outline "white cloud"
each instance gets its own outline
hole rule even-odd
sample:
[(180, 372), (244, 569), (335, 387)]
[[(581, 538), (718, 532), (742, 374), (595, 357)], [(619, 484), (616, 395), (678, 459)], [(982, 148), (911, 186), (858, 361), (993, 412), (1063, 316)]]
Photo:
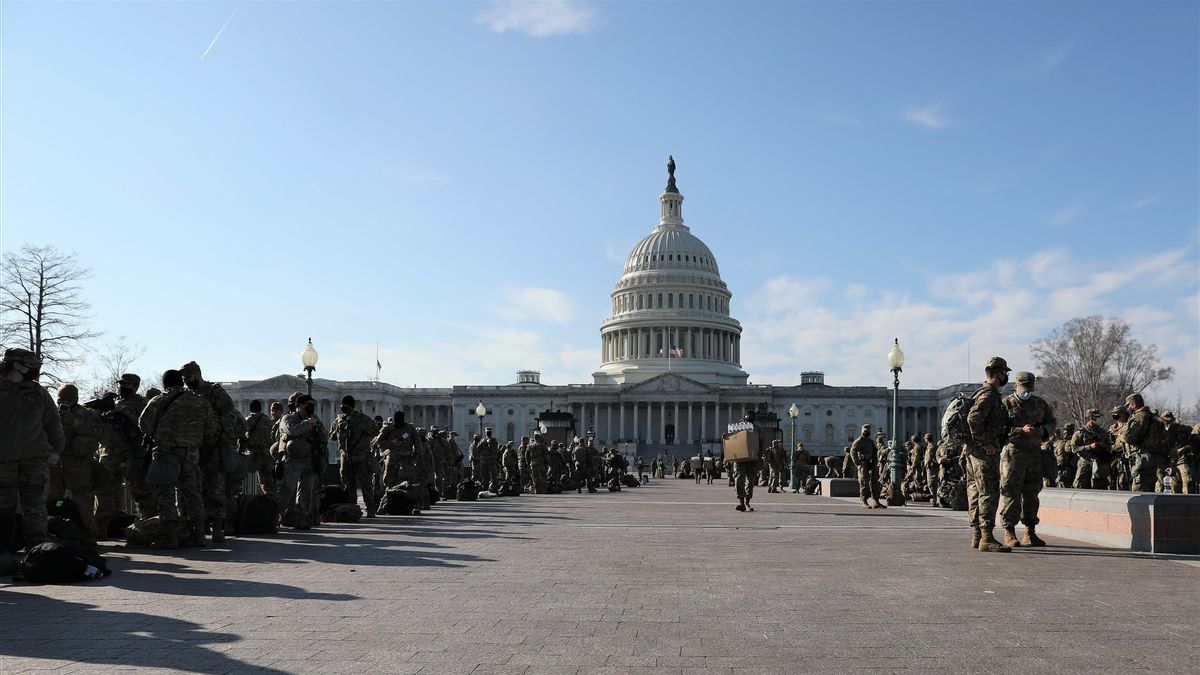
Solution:
[[(1099, 313), (1130, 320), (1140, 341), (1158, 345), (1164, 364), (1176, 367), (1176, 380), (1163, 386), (1173, 394), (1179, 388), (1187, 397), (1200, 397), (1200, 369), (1196, 369), (1200, 342), (1198, 282), (1191, 250), (1169, 251), (1130, 259), (1082, 260), (1064, 250), (1048, 249), (1014, 258), (997, 259), (977, 273), (925, 273), (926, 287), (907, 293), (856, 287), (846, 302), (821, 290), (831, 283), (826, 279), (776, 277), (765, 282), (744, 306), (743, 364), (753, 381), (780, 385), (798, 382), (803, 370), (824, 370), (827, 384), (888, 386), (892, 378), (886, 367), (886, 353), (897, 336), (909, 357), (901, 385), (938, 388), (952, 383), (978, 380), (982, 362), (990, 355), (1004, 356), (1015, 369), (1035, 369), (1028, 352), (1030, 343), (1071, 318)], [(1182, 309), (1174, 301), (1159, 302), (1162, 295), (1177, 295)]]
[(949, 125), (950, 121), (942, 112), (942, 103), (935, 103), (921, 107), (912, 107), (905, 109), (902, 113), (903, 118), (907, 121), (917, 126), (928, 129), (942, 129)]
[(1152, 205), (1158, 202), (1161, 198), (1161, 194), (1156, 194), (1144, 198), (1130, 205), (1129, 209), (1134, 210), (1141, 209)]
[(1050, 225), (1058, 227), (1064, 226), (1073, 222), (1082, 214), (1082, 208), (1078, 206), (1071, 206), (1058, 211), (1046, 218), (1045, 222)]
[(590, 32), (596, 25), (596, 13), (590, 8), (570, 0), (508, 0), (494, 3), (493, 7), (476, 16), (476, 22), (487, 26), (490, 31), (500, 33), (514, 31), (535, 37), (543, 37)]
[(509, 289), (504, 292), (505, 303), (496, 310), (500, 316), (511, 321), (525, 321), (538, 320), (562, 324), (569, 323), (575, 317), (575, 310), (569, 297), (560, 291), (534, 287)]

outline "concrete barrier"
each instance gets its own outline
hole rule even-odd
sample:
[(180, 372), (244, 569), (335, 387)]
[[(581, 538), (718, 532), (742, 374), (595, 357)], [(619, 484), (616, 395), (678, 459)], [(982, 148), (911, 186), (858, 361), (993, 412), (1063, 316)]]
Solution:
[(1114, 548), (1160, 553), (1200, 554), (1200, 495), (1185, 495), (1089, 490), (1051, 489), (1040, 492), (1038, 532)]
[(821, 485), (823, 495), (829, 497), (859, 497), (859, 485), (857, 479), (837, 478), (820, 478), (819, 481)]

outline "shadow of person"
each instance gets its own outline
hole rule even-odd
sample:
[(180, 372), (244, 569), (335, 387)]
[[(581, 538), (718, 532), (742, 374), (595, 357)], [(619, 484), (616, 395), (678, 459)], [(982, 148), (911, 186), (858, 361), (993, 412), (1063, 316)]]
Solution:
[(107, 578), (108, 585), (126, 590), (184, 596), (224, 598), (273, 598), (340, 602), (358, 600), (360, 596), (338, 593), (314, 593), (299, 587), (284, 584), (215, 577), (179, 579), (171, 574), (139, 571), (136, 562), (128, 566), (123, 565), (120, 572)]
[(222, 645), (239, 641), (239, 636), (211, 630), (190, 621), (133, 611), (107, 611), (85, 603), (65, 601), (36, 593), (26, 593), (11, 589), (0, 589), (0, 633), (0, 655), (4, 656), (4, 672), (25, 672), (46, 664), (22, 661), (26, 659), (52, 659), (97, 666), (102, 669), (137, 666), (201, 673), (255, 670), (267, 673), (283, 673), (272, 668), (241, 662), (205, 645)]

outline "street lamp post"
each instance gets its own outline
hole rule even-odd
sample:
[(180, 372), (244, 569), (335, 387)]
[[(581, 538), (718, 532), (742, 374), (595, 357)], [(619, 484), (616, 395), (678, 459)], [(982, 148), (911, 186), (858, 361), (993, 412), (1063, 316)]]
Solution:
[(904, 352), (900, 349), (897, 337), (892, 348), (887, 355), (888, 365), (894, 376), (893, 408), (891, 438), (892, 455), (891, 470), (891, 488), (888, 501), (889, 505), (900, 506), (905, 505), (905, 500), (901, 490), (901, 482), (905, 473), (906, 458), (904, 446), (899, 442), (898, 419), (899, 412), (898, 407), (899, 376), (905, 359)]
[(793, 403), (788, 410), (791, 424), (791, 444), (789, 484), (789, 489), (794, 491), (799, 489), (800, 486), (796, 484), (795, 479), (797, 474), (795, 469), (796, 427), (796, 421), (800, 411), (797, 404)]
[(301, 355), (301, 359), (303, 367), (306, 373), (307, 385), (307, 393), (311, 398), (312, 392), (312, 373), (315, 371), (318, 360), (318, 353), (314, 348), (310, 337), (306, 346)]
[(484, 429), (483, 424), (483, 420), (487, 412), (486, 406), (480, 401), (475, 409), (475, 413), (478, 418), (479, 424), (479, 433), (482, 438)]

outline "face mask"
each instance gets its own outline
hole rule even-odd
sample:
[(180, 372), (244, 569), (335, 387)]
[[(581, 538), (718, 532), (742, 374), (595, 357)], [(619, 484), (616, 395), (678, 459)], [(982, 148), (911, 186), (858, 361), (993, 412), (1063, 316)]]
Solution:
[(1024, 391), (1020, 391), (1015, 393), (1020, 400), (1024, 401), (1028, 400), (1032, 396), (1032, 392)]
[(40, 368), (31, 368), (23, 374), (24, 381), (36, 381), (40, 375)]
[(340, 407), (340, 409), (343, 414), (349, 414), (353, 409), (351, 406), (345, 405)]
[(195, 390), (199, 385), (199, 379), (195, 379), (193, 380), (186, 380), (185, 383), (188, 389)]
[(311, 405), (305, 405), (301, 407), (301, 412), (306, 416), (312, 416), (315, 411), (315, 407)]
[(125, 387), (121, 387), (117, 390), (120, 397), (128, 397), (134, 395), (135, 391), (133, 389)]
[(1135, 411), (1131, 408), (1127, 406), (1124, 409), (1127, 415), (1133, 415)]

